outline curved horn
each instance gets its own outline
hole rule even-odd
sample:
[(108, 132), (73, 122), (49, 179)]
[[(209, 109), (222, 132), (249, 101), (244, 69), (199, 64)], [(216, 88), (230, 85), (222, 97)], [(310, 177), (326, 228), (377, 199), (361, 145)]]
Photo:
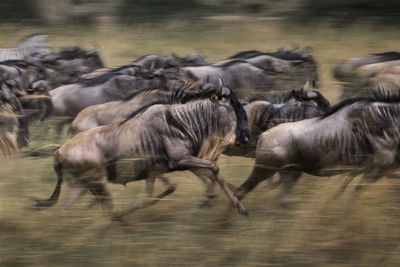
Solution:
[(155, 67), (155, 61), (152, 61), (152, 62), (150, 66), (150, 70), (152, 71)]
[(303, 90), (306, 92), (310, 91), (309, 90), (310, 84), (308, 79), (305, 83), (304, 87), (303, 85)]
[(220, 96), (221, 95), (223, 87), (224, 87), (223, 82), (220, 76), (218, 74), (216, 75), (217, 77), (218, 83), (217, 92)]

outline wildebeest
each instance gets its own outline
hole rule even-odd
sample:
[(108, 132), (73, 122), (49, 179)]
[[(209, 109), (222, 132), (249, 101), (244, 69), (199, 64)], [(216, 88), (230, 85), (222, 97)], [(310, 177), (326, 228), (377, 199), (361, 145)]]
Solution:
[[(182, 68), (183, 75), (195, 81), (204, 82), (209, 82), (214, 84), (218, 84), (218, 80), (217, 77), (220, 76), (226, 85), (233, 89), (239, 97), (245, 97), (255, 88), (264, 87), (264, 88), (268, 86), (269, 75), (272, 74), (267, 70), (263, 69), (243, 60), (233, 60), (217, 66), (213, 65), (208, 66), (186, 67)], [(251, 89), (250, 91), (246, 91), (245, 89)]]
[(293, 88), (298, 87), (306, 81), (311, 80), (318, 81), (317, 68), (317, 64), (312, 54), (298, 48), (289, 50), (281, 49), (275, 52), (262, 52), (254, 50), (241, 51), (230, 57), (229, 60), (238, 60), (236, 59), (244, 60), (255, 65), (269, 70), (275, 74), (269, 82), (269, 86), (274, 90), (284, 90), (287, 88)]
[(104, 67), (104, 65), (98, 53), (97, 49), (86, 50), (78, 46), (64, 48), (64, 49), (57, 53), (54, 52), (49, 54), (34, 54), (24, 59), (26, 61), (40, 65), (46, 70), (47, 80), (51, 85), (52, 89), (53, 88), (66, 84), (76, 83), (82, 74), (83, 75)]
[(246, 145), (230, 147), (223, 153), (231, 156), (239, 156), (254, 157), (255, 148), (259, 136), (267, 130), (281, 123), (297, 121), (311, 118), (323, 115), (330, 110), (330, 103), (321, 93), (313, 89), (308, 91), (308, 81), (303, 88), (286, 92), (279, 92), (267, 94), (266, 96), (259, 96), (255, 95), (250, 98), (248, 103), (243, 106), (248, 117), (250, 136), (250, 142)]
[[(117, 72), (109, 72), (93, 78), (83, 80), (77, 83), (59, 87), (50, 91), (54, 110), (54, 115), (61, 116), (75, 117), (80, 111), (89, 106), (127, 98), (135, 92), (146, 89), (162, 87), (165, 83), (165, 79), (160, 75), (150, 75), (146, 72), (142, 75), (141, 71), (132, 75), (119, 74), (121, 70)], [(134, 69), (132, 66), (125, 66), (122, 70)]]
[[(28, 129), (30, 122), (38, 119), (42, 120), (50, 114), (52, 109), (50, 98), (48, 95), (48, 87), (46, 81), (42, 80), (35, 81), (30, 79), (21, 79), (22, 75), (23, 71), (19, 71), (21, 76), (13, 77), (6, 77), (10, 79), (0, 81), (1, 91), (1, 104), (4, 111), (2, 116), (6, 117), (1, 120), (7, 125), (7, 128), (13, 130), (7, 130), (6, 133), (13, 133), (7, 136), (15, 136), (17, 146), (13, 145), (13, 147), (19, 148), (27, 145), (29, 140), (29, 129)], [(31, 76), (27, 74), (24, 78), (28, 78)], [(34, 75), (30, 77), (36, 77)]]
[[(281, 124), (263, 133), (259, 138), (257, 145), (255, 166), (250, 176), (236, 191), (236, 195), (240, 200), (259, 183), (270, 178), (278, 171), (284, 182), (286, 191), (290, 189), (300, 176), (302, 172), (317, 176), (330, 176), (342, 173), (347, 173), (348, 177), (336, 195), (340, 195), (355, 176), (362, 174), (362, 181), (373, 182), (385, 176), (391, 176), (400, 164), (399, 145), (400, 141), (399, 137), (400, 95), (390, 96), (381, 91), (373, 91), (375, 98), (362, 97), (345, 100), (336, 105), (324, 116), (296, 122)], [(357, 188), (361, 188), (361, 184)]]
[[(71, 205), (83, 192), (90, 190), (107, 211), (115, 217), (120, 217), (137, 209), (142, 208), (154, 203), (159, 199), (173, 192), (175, 188), (165, 177), (159, 176), (163, 173), (178, 170), (190, 170), (207, 169), (209, 178), (219, 183), (233, 204), (240, 213), (247, 214), (246, 208), (236, 198), (219, 175), (219, 169), (215, 162), (219, 154), (227, 147), (238, 141), (245, 144), (248, 139), (247, 119), (244, 111), (236, 96), (228, 88), (220, 86), (199, 93), (191, 95), (191, 101), (185, 104), (169, 105), (149, 105), (133, 113), (123, 122), (94, 128), (79, 134), (63, 145), (55, 154), (54, 166), (58, 177), (57, 185), (50, 199), (38, 202), (38, 206), (47, 207), (55, 204), (59, 196), (64, 174), (70, 174), (71, 190), (68, 195), (67, 205)], [(145, 201), (125, 211), (113, 213), (111, 197), (106, 185), (107, 181), (120, 184), (125, 184), (132, 181), (145, 179), (149, 197), (153, 198), (153, 184), (157, 176), (168, 186), (167, 190), (151, 200)]]
[(396, 92), (400, 85), (400, 53), (396, 52), (385, 52), (361, 57), (348, 59), (348, 60), (338, 65), (334, 70), (334, 77), (343, 83), (343, 88), (341, 96), (341, 100), (356, 96), (371, 96), (369, 88), (376, 87), (380, 84), (383, 84), (387, 90)]
[(46, 72), (44, 68), (40, 65), (33, 63), (27, 62), (23, 60), (9, 60), (0, 62), (0, 81), (6, 81), (13, 80), (18, 83), (18, 94), (25, 95), (24, 89), (31, 89), (32, 84), (37, 81), (42, 80), (46, 80), (47, 78)]
[(183, 68), (184, 75), (196, 81), (203, 81), (208, 80), (213, 83), (217, 83), (216, 76), (217, 74), (223, 78), (224, 82), (232, 88), (242, 98), (251, 93), (256, 93), (263, 94), (268, 91), (275, 90), (285, 90), (288, 88), (295, 88), (300, 86), (308, 80), (317, 80), (317, 65), (311, 54), (303, 54), (296, 50), (280, 50), (274, 53), (261, 52), (253, 50), (239, 52), (227, 60), (219, 62), (209, 66), (189, 67)]

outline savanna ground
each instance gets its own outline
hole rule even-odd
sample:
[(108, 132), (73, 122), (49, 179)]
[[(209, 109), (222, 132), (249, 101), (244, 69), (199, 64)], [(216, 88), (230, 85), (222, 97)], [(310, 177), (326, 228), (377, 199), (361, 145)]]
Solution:
[[(353, 198), (351, 193), (354, 188), (351, 184), (341, 199), (329, 201), (345, 177), (318, 178), (304, 175), (290, 196), (283, 199), (278, 198), (279, 188), (269, 191), (263, 183), (244, 200), (250, 214), (249, 218), (234, 214), (230, 217), (224, 217), (229, 202), (222, 191), (211, 209), (203, 209), (198, 206), (204, 192), (202, 184), (190, 172), (179, 172), (168, 174), (178, 186), (177, 191), (154, 206), (127, 216), (125, 224), (111, 223), (98, 206), (86, 208), (93, 198), (88, 194), (68, 212), (61, 212), (57, 206), (41, 212), (25, 209), (31, 205), (30, 197), (48, 197), (54, 188), (56, 180), (51, 156), (38, 158), (27, 157), (21, 152), (9, 158), (2, 158), (0, 168), (0, 266), (109, 266), (113, 264), (120, 266), (214, 266), (218, 265), (241, 266), (266, 266), (270, 265), (317, 266), (355, 265), (370, 266), (398, 266), (400, 262), (400, 197), (396, 181), (384, 179), (371, 186), (358, 198)], [(226, 20), (199, 22), (175, 22), (131, 26), (99, 26), (95, 28), (57, 26), (46, 28), (29, 28), (10, 25), (0, 25), (0, 47), (8, 47), (25, 35), (39, 32), (51, 34), (50, 43), (56, 48), (78, 44), (98, 47), (107, 66), (119, 66), (148, 53), (165, 54), (175, 53), (180, 54), (202, 53), (211, 61), (221, 60), (240, 50), (255, 49), (274, 52), (278, 47), (310, 46), (319, 64), (320, 88), (334, 104), (339, 94), (340, 85), (331, 76), (332, 68), (343, 59), (384, 51), (397, 51), (400, 38), (399, 33), (383, 26), (359, 25), (346, 28), (334, 29), (320, 25), (306, 28), (281, 26), (280, 21), (230, 18)], [(253, 165), (252, 159), (220, 157), (219, 164), (226, 180), (237, 185), (246, 179)], [(56, 137), (53, 125), (56, 119), (37, 123), (32, 128), (32, 141), (29, 150), (52, 144), (62, 144), (68, 137)], [(144, 195), (144, 182), (140, 181), (123, 186), (111, 185), (115, 207), (121, 208), (142, 199)], [(157, 184), (157, 192), (163, 188)]]

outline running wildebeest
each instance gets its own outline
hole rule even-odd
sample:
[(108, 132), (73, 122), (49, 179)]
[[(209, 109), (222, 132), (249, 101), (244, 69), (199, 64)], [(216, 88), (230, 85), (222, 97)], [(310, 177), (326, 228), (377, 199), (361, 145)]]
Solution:
[(297, 90), (292, 90), (288, 92), (271, 93), (264, 96), (254, 96), (250, 98), (248, 103), (243, 106), (248, 117), (250, 136), (250, 142), (246, 145), (230, 147), (223, 154), (231, 156), (237, 156), (254, 157), (254, 153), (258, 138), (263, 132), (279, 124), (286, 122), (290, 122), (302, 120), (320, 116), (324, 114), (330, 110), (330, 103), (321, 93), (313, 89), (308, 91), (308, 81), (303, 87)]
[[(90, 190), (107, 211), (114, 217), (120, 217), (137, 209), (149, 206), (174, 191), (175, 187), (164, 177), (160, 176), (164, 173), (179, 170), (188, 170), (205, 169), (209, 172), (208, 177), (219, 183), (235, 207), (243, 214), (247, 214), (245, 207), (233, 194), (219, 174), (219, 169), (215, 162), (220, 153), (227, 147), (237, 142), (246, 143), (249, 137), (246, 115), (235, 94), (221, 84), (217, 89), (213, 88), (196, 94), (191, 94), (190, 101), (185, 104), (167, 105), (148, 105), (133, 113), (124, 122), (94, 128), (79, 134), (63, 145), (55, 154), (54, 165), (58, 180), (56, 187), (51, 197), (47, 200), (38, 201), (37, 207), (46, 207), (53, 206), (58, 199), (64, 174), (70, 174), (69, 179), (71, 186), (66, 205), (72, 205), (83, 192)], [(167, 190), (154, 198), (121, 212), (113, 212), (111, 196), (107, 188), (106, 182), (122, 184), (137, 180), (145, 179), (148, 197), (153, 198), (153, 184), (157, 176), (167, 185)]]
[(309, 80), (318, 80), (317, 68), (317, 64), (312, 54), (305, 51), (307, 49), (296, 49), (288, 50), (280, 49), (275, 52), (262, 52), (255, 50), (251, 50), (239, 52), (229, 58), (229, 60), (245, 60), (254, 65), (268, 70), (275, 75), (270, 78), (269, 85), (273, 90), (284, 90), (287, 88), (294, 88), (298, 87), (306, 81)]
[(383, 84), (387, 90), (396, 92), (400, 85), (400, 52), (385, 52), (361, 57), (348, 59), (348, 60), (338, 65), (334, 70), (334, 77), (343, 83), (343, 90), (340, 99), (342, 100), (356, 96), (371, 96), (369, 88), (373, 87), (374, 89), (378, 84)]
[(96, 49), (86, 50), (78, 46), (65, 48), (56, 54), (55, 52), (48, 54), (34, 54), (25, 58), (25, 61), (39, 65), (40, 65), (46, 70), (47, 80), (51, 85), (52, 88), (67, 84), (75, 83), (79, 79), (81, 75), (87, 74), (96, 70), (104, 67), (103, 63)]
[[(335, 195), (339, 196), (356, 175), (362, 174), (362, 181), (373, 182), (385, 176), (393, 176), (400, 163), (399, 145), (400, 141), (399, 135), (400, 125), (399, 121), (400, 111), (400, 94), (393, 96), (388, 95), (382, 90), (373, 91), (374, 98), (361, 97), (345, 100), (336, 105), (324, 116), (301, 121), (281, 124), (263, 133), (259, 138), (257, 145), (255, 166), (250, 176), (234, 193), (240, 200), (259, 183), (270, 178), (277, 172), (284, 181), (286, 191), (290, 189), (303, 172), (317, 176), (330, 176), (342, 173), (348, 173), (346, 181)], [(360, 183), (355, 189), (363, 188)]]
[(109, 72), (93, 78), (83, 80), (77, 83), (59, 87), (50, 91), (54, 110), (54, 115), (63, 116), (75, 117), (80, 111), (89, 106), (124, 99), (132, 94), (132, 93), (146, 89), (159, 88), (163, 86), (166, 80), (162, 77), (162, 74), (152, 75), (145, 71), (134, 72), (132, 76), (128, 74), (119, 74), (122, 70), (129, 71), (127, 70), (137, 71), (133, 66), (124, 66), (120, 71)]
[[(244, 60), (233, 60), (220, 65), (201, 66), (193, 67), (186, 67), (182, 68), (183, 75), (194, 81), (205, 82), (209, 82), (214, 84), (218, 84), (217, 76), (221, 77), (225, 84), (234, 91), (241, 98), (246, 96), (256, 88), (260, 87), (260, 86), (264, 88), (268, 86), (269, 77), (272, 73), (268, 70), (263, 69), (252, 64)], [(250, 89), (250, 91), (246, 91), (246, 89)]]
[(27, 145), (29, 140), (29, 124), (33, 121), (38, 119), (42, 120), (50, 114), (52, 109), (50, 98), (48, 95), (48, 87), (46, 81), (42, 80), (36, 81), (35, 82), (25, 81), (24, 85), (30, 88), (21, 87), (21, 83), (13, 79), (10, 79), (1, 81), (1, 103), (5, 118), (2, 120), (4, 124), (13, 130), (5, 132), (12, 132), (11, 136), (16, 136), (17, 146), (13, 145), (13, 147), (19, 148)]
[(302, 85), (308, 80), (317, 80), (317, 65), (311, 54), (300, 53), (298, 50), (280, 50), (274, 53), (265, 53), (254, 50), (244, 51), (238, 53), (226, 60), (208, 66), (190, 67), (186, 67), (182, 69), (185, 76), (196, 81), (204, 81), (208, 80), (213, 83), (217, 83), (216, 75), (219, 75), (224, 81), (231, 88), (242, 98), (252, 93), (264, 94), (268, 91), (275, 90), (285, 90), (288, 88), (296, 88)]

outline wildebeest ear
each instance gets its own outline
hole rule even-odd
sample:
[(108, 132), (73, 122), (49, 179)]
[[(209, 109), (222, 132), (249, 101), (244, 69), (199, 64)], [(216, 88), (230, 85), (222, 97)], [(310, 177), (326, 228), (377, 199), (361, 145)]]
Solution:
[(224, 97), (225, 97), (229, 96), (231, 92), (229, 88), (225, 87), (223, 87), (221, 95)]
[(319, 96), (317, 92), (313, 91), (312, 92), (308, 92), (307, 95), (307, 97), (311, 99), (318, 98)]

